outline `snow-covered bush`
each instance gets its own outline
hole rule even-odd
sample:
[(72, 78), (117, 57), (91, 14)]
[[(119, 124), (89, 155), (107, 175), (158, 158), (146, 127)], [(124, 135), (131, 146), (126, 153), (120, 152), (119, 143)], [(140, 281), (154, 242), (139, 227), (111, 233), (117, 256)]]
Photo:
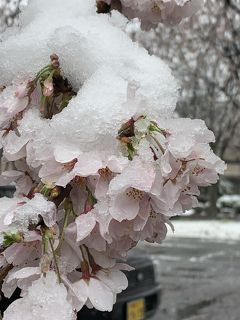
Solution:
[(221, 210), (226, 208), (233, 209), (235, 213), (240, 213), (240, 195), (223, 195), (225, 196), (221, 196), (217, 201), (217, 207)]
[[(0, 141), (5, 159), (14, 163), (15, 170), (3, 172), (0, 178), (0, 185), (17, 184), (14, 199), (0, 198), (0, 267), (4, 280), (1, 291), (9, 298), (17, 287), (21, 289), (23, 298), (11, 305), (4, 315), (4, 320), (49, 319), (75, 319), (77, 311), (85, 305), (104, 311), (111, 311), (117, 295), (127, 287), (127, 279), (123, 271), (132, 269), (116, 259), (125, 259), (129, 250), (142, 240), (159, 243), (165, 238), (170, 217), (182, 214), (196, 205), (200, 187), (217, 183), (219, 173), (223, 173), (225, 165), (211, 150), (209, 143), (214, 142), (214, 136), (201, 120), (179, 119), (172, 118), (178, 96), (178, 87), (169, 69), (165, 64), (132, 41), (125, 31), (128, 23), (124, 9), (130, 2), (122, 1), (120, 8), (118, 1), (105, 6), (102, 1), (88, 0), (84, 1), (32, 0), (20, 19), (20, 27), (4, 34), (0, 46), (0, 80), (1, 84), (0, 105)], [(170, 1), (181, 17), (193, 13), (187, 9), (200, 1)], [(141, 18), (144, 12), (147, 21), (153, 22), (148, 9), (152, 2), (145, 1), (146, 6), (130, 8)], [(157, 4), (169, 2), (154, 1), (160, 11), (165, 9)], [(158, 21), (165, 21), (161, 15), (157, 15)]]

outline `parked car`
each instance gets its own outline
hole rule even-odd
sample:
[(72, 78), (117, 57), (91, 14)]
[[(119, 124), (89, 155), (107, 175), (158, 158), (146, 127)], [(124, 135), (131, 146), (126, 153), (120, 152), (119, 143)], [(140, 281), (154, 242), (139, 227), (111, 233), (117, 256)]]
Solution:
[(1, 186), (0, 189), (0, 198), (5, 196), (7, 197), (11, 197), (9, 198), (13, 197), (13, 194), (15, 190), (15, 187), (13, 186)]
[[(136, 269), (130, 272), (126, 272), (129, 282), (128, 288), (118, 296), (117, 302), (114, 307), (112, 312), (100, 312), (93, 309), (91, 310), (85, 307), (79, 312), (78, 317), (81, 320), (83, 319), (88, 320), (140, 320), (151, 319), (157, 311), (160, 303), (161, 292), (160, 285), (160, 267), (159, 262), (151, 258), (151, 256), (138, 249), (136, 249), (131, 252), (127, 263)], [(20, 293), (17, 289), (11, 299), (2, 298), (0, 302), (0, 311), (3, 313), (6, 309), (14, 300), (19, 298)], [(7, 195), (7, 196), (11, 196), (13, 190), (11, 186), (10, 188), (0, 188), (0, 197)]]

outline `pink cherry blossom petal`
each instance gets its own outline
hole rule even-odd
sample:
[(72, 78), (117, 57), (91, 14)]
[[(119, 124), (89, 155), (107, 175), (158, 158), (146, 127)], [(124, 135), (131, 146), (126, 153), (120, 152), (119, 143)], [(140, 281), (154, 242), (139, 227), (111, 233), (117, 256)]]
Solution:
[(102, 282), (96, 279), (92, 278), (91, 278), (89, 282), (89, 299), (93, 306), (95, 308), (100, 311), (107, 311), (111, 312), (113, 308), (114, 296), (113, 294), (107, 286)]
[(139, 211), (140, 206), (139, 205), (139, 201), (133, 199), (129, 197), (125, 194), (121, 194), (115, 198), (112, 203), (112, 205), (110, 209), (110, 212), (113, 218), (120, 222), (126, 219), (126, 220), (130, 220), (134, 219), (137, 215)]
[(96, 224), (96, 221), (94, 217), (91, 213), (87, 213), (89, 214), (83, 214), (76, 218), (75, 222), (77, 227), (77, 237), (76, 239), (78, 242), (86, 238), (91, 232), (94, 228)]

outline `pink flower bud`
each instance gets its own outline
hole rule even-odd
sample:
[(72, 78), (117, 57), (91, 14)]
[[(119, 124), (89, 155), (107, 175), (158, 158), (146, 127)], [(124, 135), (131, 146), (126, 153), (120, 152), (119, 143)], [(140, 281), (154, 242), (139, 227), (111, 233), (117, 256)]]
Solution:
[(53, 83), (51, 78), (47, 78), (44, 82), (44, 86), (43, 93), (44, 96), (48, 97), (52, 95), (54, 90)]

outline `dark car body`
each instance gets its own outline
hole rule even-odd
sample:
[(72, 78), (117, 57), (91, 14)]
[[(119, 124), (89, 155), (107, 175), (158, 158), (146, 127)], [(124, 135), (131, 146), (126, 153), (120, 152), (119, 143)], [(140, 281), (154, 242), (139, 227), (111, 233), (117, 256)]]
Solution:
[(0, 198), (5, 196), (11, 198), (13, 197), (13, 194), (15, 190), (15, 187), (13, 186), (5, 186), (7, 187), (1, 186), (0, 189)]
[[(153, 262), (150, 256), (140, 250), (134, 249), (127, 261), (129, 265), (135, 268), (135, 270), (126, 273), (129, 283), (129, 285), (127, 289), (118, 295), (117, 301), (111, 313), (107, 312), (101, 312), (85, 307), (78, 313), (78, 319), (83, 320), (141, 320), (150, 319), (156, 312), (160, 303), (160, 295), (161, 297), (160, 285), (157, 281)], [(20, 291), (17, 289), (11, 299), (7, 299), (3, 297), (0, 301), (0, 311), (3, 313), (9, 305), (11, 303), (20, 296)], [(6, 196), (11, 197), (13, 193), (14, 187), (8, 187), (4, 188), (0, 187), (0, 197)]]

